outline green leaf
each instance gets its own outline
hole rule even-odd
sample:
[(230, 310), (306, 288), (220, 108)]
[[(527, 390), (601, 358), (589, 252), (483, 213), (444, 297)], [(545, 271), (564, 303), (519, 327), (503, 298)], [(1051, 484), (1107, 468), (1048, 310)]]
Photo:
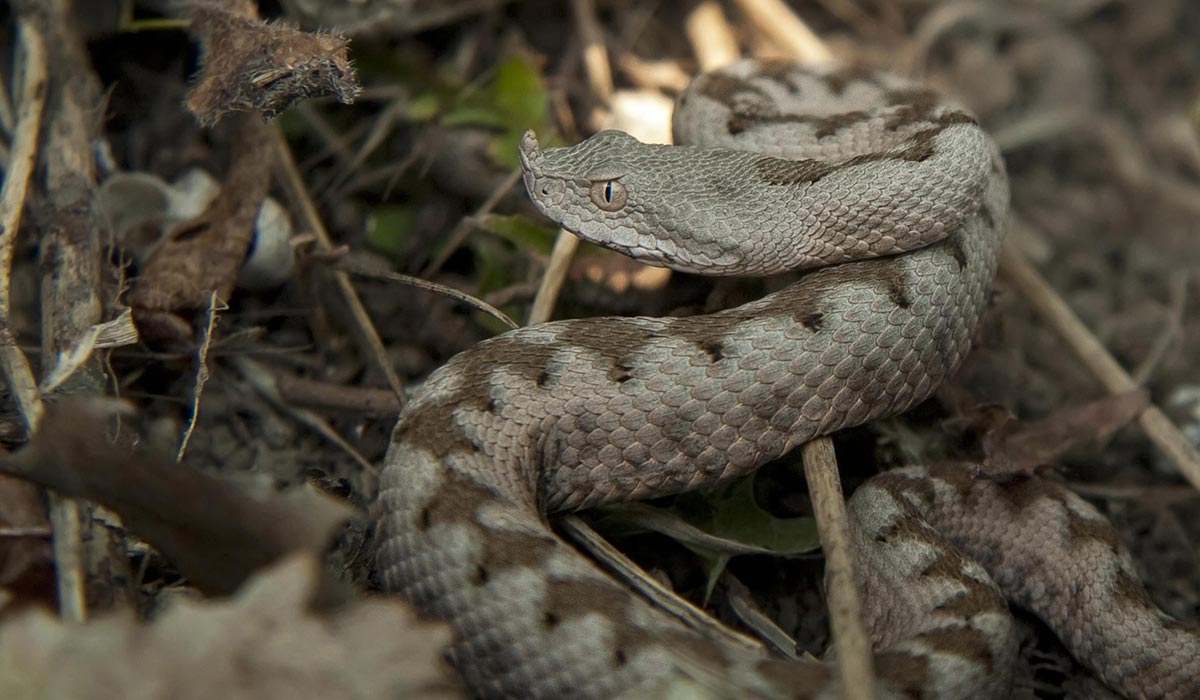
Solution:
[(523, 130), (542, 123), (545, 119), (549, 105), (549, 98), (540, 75), (526, 55), (516, 55), (501, 62), (497, 68), (496, 77), (491, 90), (495, 105), (508, 119), (511, 128)]
[(450, 110), (441, 119), (442, 124), (449, 127), (474, 126), (501, 129), (505, 128), (508, 123), (505, 115), (488, 105), (468, 104)]
[(786, 556), (802, 554), (815, 550), (820, 544), (813, 518), (779, 518), (762, 509), (753, 498), (753, 475), (735, 481), (716, 490), (695, 492), (679, 496), (670, 508), (661, 508), (641, 503), (629, 503), (605, 508), (605, 530), (615, 530), (627, 534), (640, 530), (657, 532), (675, 540), (693, 552), (703, 561), (706, 574), (706, 600), (731, 556), (746, 554)]
[(553, 247), (556, 236), (556, 229), (537, 223), (525, 216), (488, 214), (478, 219), (476, 223), (480, 228), (510, 242), (522, 251), (532, 251), (542, 255), (549, 255)]
[(402, 251), (414, 228), (414, 212), (410, 205), (385, 205), (376, 207), (369, 218), (366, 234), (367, 241), (372, 248), (390, 255), (397, 255)]
[(820, 546), (814, 519), (810, 518), (780, 518), (762, 509), (753, 496), (754, 476), (736, 480), (712, 492), (686, 494), (676, 501), (676, 507), (684, 518), (697, 527), (721, 538), (770, 551), (780, 555), (794, 555), (811, 552)]
[(429, 121), (436, 117), (442, 108), (442, 101), (436, 94), (430, 93), (424, 93), (414, 97), (407, 105), (407, 116), (410, 121), (420, 122)]

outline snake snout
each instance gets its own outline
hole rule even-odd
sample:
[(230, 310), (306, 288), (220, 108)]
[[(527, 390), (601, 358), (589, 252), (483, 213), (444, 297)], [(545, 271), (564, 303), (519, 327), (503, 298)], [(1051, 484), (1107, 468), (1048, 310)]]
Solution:
[(541, 159), (541, 153), (540, 146), (535, 134), (532, 130), (527, 130), (523, 135), (520, 143), (519, 150), (520, 160), (522, 169), (528, 173), (535, 163)]

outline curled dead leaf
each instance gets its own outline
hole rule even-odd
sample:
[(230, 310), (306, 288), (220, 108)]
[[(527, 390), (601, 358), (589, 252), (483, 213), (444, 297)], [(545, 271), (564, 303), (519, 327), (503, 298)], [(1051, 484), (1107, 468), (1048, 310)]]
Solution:
[(109, 615), (82, 627), (64, 625), (46, 610), (31, 610), (0, 626), (0, 696), (8, 700), (58, 699), (63, 700), (211, 700), (325, 700), (329, 698), (405, 698), (413, 700), (449, 700), (463, 697), (440, 654), (451, 638), (446, 625), (420, 621), (406, 604), (390, 598), (358, 599), (324, 615), (312, 612), (306, 603), (319, 585), (319, 562), (310, 554), (297, 554), (252, 578), (236, 597), (227, 601), (178, 600), (155, 622), (140, 625), (130, 614)]
[[(36, 435), (22, 450), (0, 461), (0, 471), (49, 488), (62, 495), (94, 501), (118, 514), (128, 529), (157, 548), (197, 587), (209, 593), (231, 594), (254, 572), (295, 551), (323, 552), (335, 529), (354, 514), (351, 508), (306, 487), (281, 494), (266, 488), (254, 489), (177, 464), (173, 460), (112, 444), (106, 436), (107, 420), (119, 402), (77, 398), (50, 404)], [(327, 576), (322, 581), (317, 602), (324, 604), (341, 595), (334, 580)]]

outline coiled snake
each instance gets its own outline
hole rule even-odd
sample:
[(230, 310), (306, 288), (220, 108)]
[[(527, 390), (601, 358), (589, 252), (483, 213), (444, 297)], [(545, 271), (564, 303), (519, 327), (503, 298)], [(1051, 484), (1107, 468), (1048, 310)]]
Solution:
[[(598, 318), (554, 322), (511, 331), (460, 354), (433, 374), (401, 414), (380, 482), (377, 564), (384, 586), (454, 626), (452, 659), (472, 690), (483, 698), (565, 698), (658, 697), (679, 678), (710, 689), (714, 697), (837, 698), (837, 682), (824, 663), (779, 661), (703, 637), (627, 590), (554, 534), (544, 518), (547, 513), (675, 493), (747, 473), (812, 438), (904, 410), (928, 396), (962, 360), (990, 290), (1008, 211), (1008, 179), (996, 148), (970, 113), (903, 79), (856, 70), (803, 68), (785, 62), (745, 62), (697, 78), (678, 102), (673, 124), (679, 146), (647, 146), (620, 132), (602, 132), (573, 147), (542, 150), (531, 133), (520, 146), (526, 187), (541, 212), (578, 236), (649, 262), (703, 274), (765, 274), (818, 266), (778, 293), (724, 312), (689, 318)], [(857, 572), (883, 698), (1002, 698), (1008, 695), (1016, 643), (1005, 597), (1043, 617), (1076, 656), (1114, 689), (1131, 698), (1200, 699), (1200, 644), (1196, 632), (1163, 615), (1148, 599), (1115, 532), (1095, 509), (1059, 486), (1031, 477), (1002, 484), (974, 477), (966, 464), (887, 471), (856, 491), (850, 503)]]

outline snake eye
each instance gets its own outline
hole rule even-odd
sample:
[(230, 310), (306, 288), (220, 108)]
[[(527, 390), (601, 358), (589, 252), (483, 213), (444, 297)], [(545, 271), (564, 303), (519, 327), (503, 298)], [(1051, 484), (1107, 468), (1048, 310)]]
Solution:
[(626, 187), (618, 180), (607, 180), (592, 183), (589, 194), (593, 203), (604, 211), (615, 212), (624, 207), (627, 199)]

